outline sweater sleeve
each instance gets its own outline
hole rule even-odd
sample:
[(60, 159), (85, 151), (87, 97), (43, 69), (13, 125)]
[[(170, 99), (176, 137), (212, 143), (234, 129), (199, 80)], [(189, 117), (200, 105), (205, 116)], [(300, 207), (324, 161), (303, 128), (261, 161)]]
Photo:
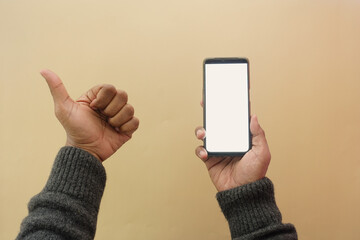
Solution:
[(226, 191), (220, 192), (216, 196), (223, 213), (228, 221), (231, 233), (232, 239), (236, 240), (255, 239), (297, 239), (297, 235), (295, 227), (290, 224), (283, 224), (281, 214), (276, 204), (274, 194), (274, 188), (272, 183), (269, 178), (264, 178), (255, 182), (232, 189)]
[(63, 147), (59, 152), (56, 158), (51, 172), (47, 182), (43, 190), (31, 199), (28, 205), (29, 214), (23, 221), (17, 239), (93, 239), (95, 234), (99, 208), (105, 185), (106, 179), (106, 175), (105, 170), (100, 161), (86, 151), (72, 147)]

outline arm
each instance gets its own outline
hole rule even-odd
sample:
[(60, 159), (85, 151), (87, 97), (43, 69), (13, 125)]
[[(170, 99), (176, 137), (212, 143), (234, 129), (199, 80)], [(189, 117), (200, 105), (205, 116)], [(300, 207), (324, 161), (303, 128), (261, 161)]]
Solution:
[(105, 170), (101, 163), (92, 155), (85, 151), (78, 148), (70, 147), (63, 147), (59, 152), (55, 160), (52, 171), (44, 188), (40, 193), (32, 198), (28, 204), (29, 214), (22, 222), (21, 229), (17, 239), (93, 239), (95, 234), (98, 211), (106, 180)]
[(53, 97), (55, 106), (55, 114), (67, 133), (66, 146), (61, 149), (56, 158), (48, 180), (43, 190), (31, 199), (28, 206), (29, 214), (22, 222), (20, 232), (16, 239), (93, 239), (95, 234), (98, 211), (106, 180), (105, 170), (102, 163), (131, 138), (139, 123), (138, 119), (134, 117), (134, 110), (127, 102), (127, 96), (125, 92), (116, 89), (110, 85), (100, 85), (91, 89), (75, 101), (70, 98), (60, 78), (51, 71), (42, 71), (41, 73), (47, 82)]
[[(196, 154), (206, 165), (211, 179), (218, 191), (217, 195), (217, 199), (222, 210), (229, 224), (231, 235), (233, 239), (297, 239), (296, 231), (293, 225), (282, 223), (281, 214), (275, 202), (273, 183), (265, 177), (271, 157), (264, 131), (261, 129), (256, 116), (251, 117), (250, 129), (253, 136), (252, 141), (253, 148), (242, 157), (209, 157), (205, 149), (200, 145), (196, 150)], [(202, 127), (196, 128), (196, 135), (199, 140), (205, 138), (205, 131)]]
[(232, 238), (237, 240), (244, 239), (286, 239), (288, 240), (297, 239), (297, 234), (294, 226), (290, 224), (283, 224), (281, 214), (276, 204), (274, 196), (274, 190), (272, 182), (268, 178), (264, 178), (257, 181), (225, 191), (219, 192), (216, 197), (223, 212), (228, 222)]

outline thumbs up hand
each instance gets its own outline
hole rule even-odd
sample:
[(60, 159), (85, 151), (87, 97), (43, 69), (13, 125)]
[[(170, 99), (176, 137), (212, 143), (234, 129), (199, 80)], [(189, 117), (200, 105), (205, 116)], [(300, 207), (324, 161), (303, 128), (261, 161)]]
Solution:
[(134, 115), (134, 109), (131, 105), (127, 103), (128, 98), (126, 92), (117, 89), (111, 85), (99, 85), (92, 88), (75, 101), (69, 96), (60, 78), (54, 73), (49, 70), (44, 70), (40, 73), (46, 80), (54, 100), (55, 110), (55, 114), (67, 133), (66, 146), (71, 146), (79, 148), (89, 152), (101, 161), (105, 160), (117, 151), (122, 145), (128, 141), (139, 126), (139, 120)]

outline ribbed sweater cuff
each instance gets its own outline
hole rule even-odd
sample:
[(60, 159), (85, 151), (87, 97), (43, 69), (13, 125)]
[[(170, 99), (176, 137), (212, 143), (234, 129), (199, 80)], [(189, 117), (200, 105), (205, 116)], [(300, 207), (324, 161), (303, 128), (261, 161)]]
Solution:
[(223, 213), (228, 221), (232, 238), (243, 236), (265, 227), (275, 224), (280, 223), (282, 219), (281, 214), (276, 204), (274, 196), (274, 188), (271, 180), (267, 178), (264, 178), (255, 182), (232, 189), (218, 193), (216, 196)]
[(100, 203), (106, 183), (106, 175), (105, 170), (101, 162), (91, 154), (81, 149), (70, 147), (62, 147), (60, 150), (56, 158), (48, 180), (43, 192), (53, 192), (66, 194), (82, 201), (87, 202), (92, 205), (98, 210)]

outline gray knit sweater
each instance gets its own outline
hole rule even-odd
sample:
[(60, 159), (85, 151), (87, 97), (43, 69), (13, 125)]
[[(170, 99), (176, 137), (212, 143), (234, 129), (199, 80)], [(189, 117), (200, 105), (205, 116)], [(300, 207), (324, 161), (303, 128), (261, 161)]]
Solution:
[[(63, 147), (59, 152), (56, 158), (49, 178), (43, 190), (31, 199), (28, 206), (29, 214), (23, 221), (17, 239), (93, 239), (95, 235), (98, 212), (106, 181), (106, 175), (104, 167), (94, 156), (83, 150), (71, 147)], [(224, 214), (229, 223), (232, 239), (297, 239), (296, 230), (292, 225), (285, 225), (281, 223), (281, 215), (275, 203), (273, 185), (269, 179), (265, 178), (254, 183), (226, 191), (217, 194), (217, 199)]]

